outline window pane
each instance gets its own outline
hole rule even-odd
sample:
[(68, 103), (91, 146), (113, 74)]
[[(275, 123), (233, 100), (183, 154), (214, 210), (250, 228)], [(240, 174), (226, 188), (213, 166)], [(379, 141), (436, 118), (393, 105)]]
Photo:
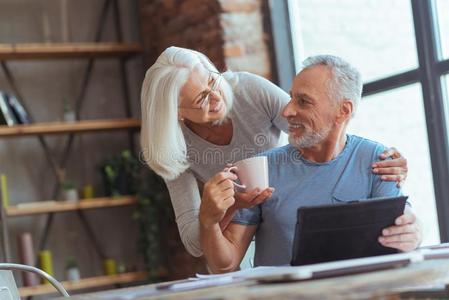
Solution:
[(421, 88), (419, 84), (413, 85), (364, 98), (360, 104), (354, 118), (349, 125), (349, 132), (380, 142), (389, 147), (395, 146), (408, 160), (409, 173), (403, 189), (405, 194), (410, 196), (410, 201), (414, 211), (423, 223), (424, 245), (439, 243), (439, 231), (435, 203), (431, 165)]
[(438, 21), (438, 28), (440, 35), (440, 41), (442, 54), (442, 58), (445, 59), (449, 58), (449, 0), (436, 0), (436, 9)]
[(312, 55), (323, 54), (332, 54), (345, 58), (361, 71), (365, 82), (370, 81), (412, 69), (418, 67), (413, 21), (410, 0), (347, 0), (343, 1), (331, 0), (291, 0), (291, 9), (292, 29), (297, 63)]

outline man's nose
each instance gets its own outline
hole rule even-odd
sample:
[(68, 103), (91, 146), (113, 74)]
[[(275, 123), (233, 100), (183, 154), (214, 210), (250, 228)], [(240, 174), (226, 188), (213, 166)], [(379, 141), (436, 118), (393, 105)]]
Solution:
[(292, 101), (290, 98), (290, 100), (284, 108), (282, 112), (283, 117), (287, 118), (296, 115), (295, 111), (292, 106)]

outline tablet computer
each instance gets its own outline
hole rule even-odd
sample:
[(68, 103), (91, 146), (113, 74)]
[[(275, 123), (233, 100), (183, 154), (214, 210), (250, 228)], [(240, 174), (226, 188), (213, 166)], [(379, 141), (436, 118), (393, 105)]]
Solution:
[(296, 266), (348, 259), (398, 253), (396, 249), (384, 247), (378, 242), (378, 238), (384, 228), (394, 225), (394, 220), (403, 213), (408, 196), (400, 196), (388, 198), (375, 198), (367, 200), (350, 201), (342, 204), (302, 207), (298, 209), (291, 264)]

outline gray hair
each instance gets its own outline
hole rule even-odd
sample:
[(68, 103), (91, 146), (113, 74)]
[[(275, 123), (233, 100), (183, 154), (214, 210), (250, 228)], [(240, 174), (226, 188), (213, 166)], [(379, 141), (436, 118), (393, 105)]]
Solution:
[(361, 98), (363, 86), (362, 77), (358, 70), (343, 59), (339, 57), (330, 55), (318, 55), (307, 58), (303, 63), (303, 69), (308, 69), (320, 65), (328, 67), (332, 73), (332, 77), (329, 81), (329, 97), (338, 103), (345, 99), (350, 100), (353, 104), (355, 113), (355, 111)]

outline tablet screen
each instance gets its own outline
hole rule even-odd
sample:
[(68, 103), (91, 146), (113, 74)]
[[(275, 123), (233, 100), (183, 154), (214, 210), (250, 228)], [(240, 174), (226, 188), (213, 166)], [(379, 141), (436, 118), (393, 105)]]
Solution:
[(296, 228), (292, 252), (292, 265), (304, 265), (332, 261), (397, 253), (396, 249), (384, 247), (378, 242), (378, 238), (384, 228), (394, 225), (395, 219), (403, 214), (407, 196), (368, 199), (339, 204), (298, 208)]

